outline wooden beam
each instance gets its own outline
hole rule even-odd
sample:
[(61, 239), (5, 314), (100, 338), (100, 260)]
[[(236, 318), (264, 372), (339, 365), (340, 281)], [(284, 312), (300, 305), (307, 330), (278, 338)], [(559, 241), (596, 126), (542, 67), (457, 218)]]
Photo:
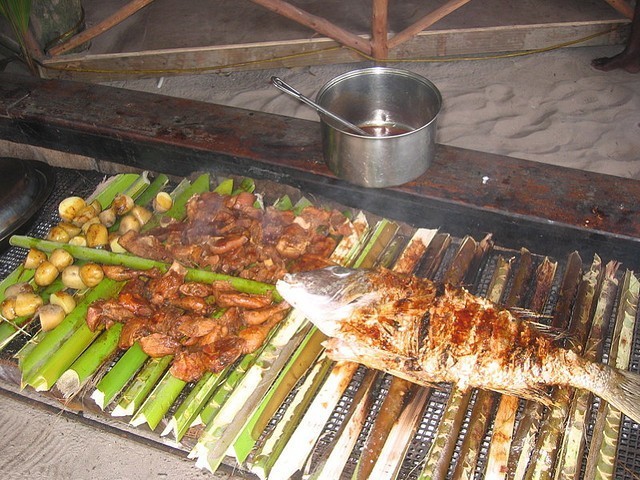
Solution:
[(373, 0), (372, 19), (372, 34), (371, 45), (373, 57), (377, 59), (386, 59), (388, 55), (388, 0)]
[(371, 55), (372, 49), (370, 42), (363, 38), (337, 26), (324, 18), (309, 13), (282, 0), (251, 0), (253, 3), (258, 4), (271, 11), (294, 21), (330, 38), (335, 40), (341, 44), (358, 50), (368, 55)]
[(59, 55), (75, 48), (103, 33), (126, 19), (138, 11), (154, 1), (155, 0), (134, 0), (129, 3), (101, 22), (90, 28), (72, 37), (67, 41), (50, 49), (49, 54), (53, 56)]
[(447, 3), (429, 14), (428, 14), (391, 38), (388, 43), (390, 49), (394, 48), (403, 43), (409, 40), (423, 30), (429, 27), (446, 16), (469, 2), (471, 0), (452, 0)]
[(622, 0), (604, 0), (616, 10), (629, 19), (633, 19), (634, 13), (634, 9), (628, 1)]

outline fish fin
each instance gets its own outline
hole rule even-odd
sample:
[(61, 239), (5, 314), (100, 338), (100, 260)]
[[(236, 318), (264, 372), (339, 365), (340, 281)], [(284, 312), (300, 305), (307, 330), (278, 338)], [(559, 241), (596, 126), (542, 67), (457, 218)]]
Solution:
[(524, 321), (535, 320), (548, 320), (552, 319), (552, 316), (522, 307), (512, 306), (507, 308), (510, 312), (514, 314), (520, 319)]
[(541, 323), (528, 320), (524, 320), (533, 328), (539, 332), (545, 335), (552, 337), (552, 340), (555, 341), (567, 340), (571, 343), (575, 343), (579, 340), (567, 330), (555, 327)]
[(601, 389), (594, 388), (593, 392), (619, 410), (630, 418), (636, 423), (640, 423), (640, 375), (635, 373), (606, 366), (609, 371), (609, 378), (606, 385)]
[(525, 389), (491, 389), (497, 392), (512, 396), (523, 398), (527, 400), (532, 400), (540, 403), (546, 406), (551, 406), (553, 403), (552, 398), (547, 390), (542, 387), (532, 387)]

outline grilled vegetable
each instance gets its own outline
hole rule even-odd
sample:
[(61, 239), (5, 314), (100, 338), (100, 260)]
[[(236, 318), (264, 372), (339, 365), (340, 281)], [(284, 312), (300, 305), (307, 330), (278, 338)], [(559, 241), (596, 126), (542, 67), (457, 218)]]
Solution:
[(76, 306), (76, 302), (73, 296), (67, 292), (63, 291), (59, 291), (54, 293), (49, 297), (49, 301), (51, 304), (60, 306), (64, 310), (65, 314), (69, 314)]
[(73, 220), (84, 207), (86, 207), (86, 203), (84, 199), (80, 197), (76, 196), (72, 196), (66, 198), (60, 202), (58, 209), (59, 215), (62, 220), (68, 222), (72, 222)]
[(34, 279), (35, 283), (39, 286), (46, 286), (52, 284), (58, 276), (60, 272), (54, 264), (47, 260), (43, 262), (37, 267), (34, 275)]
[(38, 310), (38, 315), (42, 330), (47, 331), (51, 330), (58, 326), (65, 318), (65, 311), (60, 305), (50, 304), (45, 305), (41, 306)]
[(30, 316), (34, 315), (37, 310), (43, 303), (42, 298), (38, 295), (34, 293), (21, 293), (15, 296), (15, 304), (14, 308), (16, 316), (20, 317), (23, 316)]
[(49, 262), (55, 266), (59, 272), (61, 271), (69, 265), (73, 264), (74, 260), (72, 255), (65, 250), (61, 249), (56, 249), (49, 255)]

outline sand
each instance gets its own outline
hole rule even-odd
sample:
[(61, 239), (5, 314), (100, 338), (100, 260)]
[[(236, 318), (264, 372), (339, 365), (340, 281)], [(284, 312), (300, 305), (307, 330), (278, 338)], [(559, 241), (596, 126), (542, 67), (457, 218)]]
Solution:
[[(443, 95), (443, 107), (438, 119), (437, 142), (444, 144), (535, 161), (626, 177), (640, 179), (640, 113), (640, 76), (621, 71), (601, 72), (590, 67), (591, 58), (619, 53), (621, 46), (569, 48), (531, 55), (497, 59), (430, 63), (406, 63), (390, 65), (419, 73), (434, 82)], [(223, 75), (215, 74), (115, 82), (111, 85), (314, 120), (318, 120), (317, 114), (308, 107), (276, 90), (269, 82), (271, 75), (278, 75), (306, 95), (313, 98), (323, 84), (338, 74), (369, 64), (350, 64), (234, 73)]]

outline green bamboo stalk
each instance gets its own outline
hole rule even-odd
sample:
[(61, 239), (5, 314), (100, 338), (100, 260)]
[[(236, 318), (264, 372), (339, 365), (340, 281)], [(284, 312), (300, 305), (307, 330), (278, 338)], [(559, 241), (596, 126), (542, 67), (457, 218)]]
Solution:
[[(314, 327), (303, 341), (297, 351), (291, 358), (260, 404), (254, 411), (251, 417), (238, 436), (233, 446), (236, 457), (240, 462), (244, 462), (268, 422), (277, 409), (306, 369), (313, 363), (319, 354), (321, 348), (320, 343), (326, 337)], [(360, 249), (358, 241), (361, 232), (365, 232), (369, 229), (366, 217), (361, 211), (352, 222), (352, 234), (341, 239), (331, 256), (332, 262), (348, 264), (352, 260)]]
[(243, 464), (270, 420), (276, 411), (300, 379), (316, 360), (323, 348), (321, 344), (327, 338), (317, 328), (313, 327), (309, 334), (302, 342), (290, 359), (276, 381), (260, 404), (253, 413), (251, 418), (247, 423), (233, 445), (235, 456)]
[(178, 408), (168, 423), (161, 436), (172, 434), (175, 440), (179, 442), (183, 437), (193, 423), (199, 413), (207, 403), (224, 377), (224, 372), (214, 373), (209, 371), (204, 374)]
[(248, 369), (256, 360), (256, 354), (250, 354), (244, 356), (233, 368), (229, 368), (222, 372), (223, 381), (218, 385), (210, 399), (202, 410), (201, 410), (190, 426), (208, 425), (216, 416), (240, 382)]
[(198, 194), (208, 191), (210, 187), (210, 175), (208, 173), (198, 176), (174, 201), (174, 205), (163, 215), (180, 220), (186, 217), (186, 203), (192, 196)]
[[(586, 440), (585, 434), (587, 421), (590, 414), (593, 394), (585, 390), (577, 391), (572, 403), (565, 433), (558, 457), (560, 461), (556, 469), (556, 478), (569, 480), (579, 477)], [(618, 262), (610, 262), (607, 266), (604, 281), (593, 318), (591, 329), (584, 354), (585, 358), (595, 362), (601, 358), (603, 340), (611, 313), (613, 309), (618, 282), (615, 277), (618, 266)]]
[[(165, 263), (127, 254), (121, 254), (103, 250), (22, 236), (13, 236), (10, 240), (11, 245), (29, 248), (33, 247), (45, 252), (50, 252), (58, 248), (65, 250), (77, 259), (89, 261), (105, 265), (117, 265), (138, 270), (148, 270), (152, 268), (157, 268), (163, 272), (169, 271), (170, 265)], [(273, 285), (252, 280), (209, 271), (193, 269), (187, 269), (186, 280), (212, 283), (216, 281), (227, 281), (235, 289), (244, 293), (261, 294), (272, 294), (275, 300), (281, 300)]]
[[(217, 407), (212, 418), (207, 424), (198, 442), (190, 454), (190, 458), (198, 458), (197, 465), (215, 472), (224, 457), (227, 450), (233, 443), (255, 407), (261, 400), (274, 379), (306, 334), (306, 330), (300, 328), (306, 319), (293, 310), (276, 328), (276, 330), (260, 350), (243, 358), (242, 363), (246, 363), (246, 371), (240, 371), (236, 378), (233, 371), (220, 387), (222, 392), (230, 391), (223, 399), (219, 399), (217, 394), (213, 397)], [(232, 385), (226, 384), (233, 380)]]
[(99, 331), (91, 331), (85, 323), (77, 329), (47, 360), (41, 367), (33, 371), (26, 377), (23, 376), (23, 385), (28, 385), (33, 387), (37, 391), (48, 391), (55, 383), (62, 374), (82, 353), (100, 333)]
[(118, 403), (111, 413), (113, 417), (131, 416), (135, 414), (148, 395), (153, 389), (157, 382), (168, 368), (173, 358), (172, 354), (159, 358), (151, 358), (138, 374), (131, 384), (123, 394)]
[[(587, 459), (587, 465), (585, 471), (585, 479), (597, 478), (606, 480), (615, 478), (615, 462), (623, 413), (603, 400), (600, 405), (596, 419), (594, 434)], [(609, 364), (620, 369), (628, 369), (633, 341), (633, 335), (638, 309), (638, 301), (640, 294), (640, 283), (632, 272), (627, 271), (624, 279), (609, 357)]]
[(170, 372), (166, 372), (164, 376), (143, 403), (129, 423), (135, 427), (139, 426), (143, 424), (148, 424), (151, 430), (155, 430), (158, 425), (187, 384), (188, 383), (173, 376)]
[(123, 324), (117, 323), (107, 330), (102, 332), (99, 336), (65, 372), (60, 377), (56, 383), (56, 388), (63, 394), (64, 398), (69, 398), (77, 394), (85, 384), (104, 362), (116, 352), (119, 338)]
[[(536, 447), (537, 455), (533, 458), (525, 475), (526, 479), (541, 479), (548, 480), (552, 477), (553, 471), (549, 466), (556, 463), (558, 444), (565, 426), (567, 416), (573, 396), (573, 389), (566, 387), (557, 387), (552, 394), (553, 404), (548, 413), (546, 420), (541, 427)], [(600, 258), (596, 255), (589, 271), (585, 273), (580, 284), (570, 326), (581, 351), (586, 340), (589, 321), (598, 289), (601, 285), (603, 271)]]
[[(309, 328), (308, 322), (297, 312), (293, 311), (278, 327), (275, 333), (262, 349), (256, 362), (246, 373), (231, 397), (221, 406), (219, 411), (206, 428), (189, 456), (198, 458), (198, 464), (213, 471), (217, 469), (229, 448), (235, 441), (252, 413), (259, 404), (289, 357), (304, 337)], [(335, 262), (340, 263), (345, 260), (339, 255), (351, 255), (358, 250), (357, 241), (366, 224), (358, 224), (354, 222), (351, 234), (343, 238), (330, 258)]]
[(130, 347), (99, 382), (91, 397), (102, 410), (115, 398), (131, 379), (136, 372), (140, 370), (145, 362), (149, 358), (144, 352), (138, 342)]
[(154, 178), (153, 182), (150, 183), (148, 187), (141, 192), (137, 196), (133, 197), (137, 204), (144, 206), (150, 204), (154, 199), (159, 192), (163, 190), (169, 181), (168, 177), (164, 174), (159, 174)]
[(105, 278), (101, 283), (90, 291), (65, 318), (56, 328), (46, 333), (41, 340), (22, 361), (19, 366), (22, 373), (23, 379), (32, 377), (35, 371), (45, 363), (49, 362), (49, 358), (53, 352), (57, 351), (78, 328), (82, 325), (86, 326), (85, 319), (87, 311), (91, 303), (101, 298), (107, 298), (117, 293), (122, 286), (122, 282), (115, 282)]
[(118, 174), (109, 178), (105, 181), (98, 185), (94, 192), (86, 199), (87, 204), (96, 200), (99, 202), (103, 209), (110, 205), (116, 195), (126, 190), (140, 178), (140, 175), (135, 173), (126, 173), (122, 174)]
[(251, 471), (263, 479), (268, 477), (271, 469), (293, 434), (295, 428), (320, 387), (320, 382), (325, 379), (332, 366), (333, 362), (322, 354), (308, 372), (303, 383), (287, 408), (284, 414), (256, 454), (251, 466)]
[(301, 470), (313, 446), (338, 402), (351, 381), (359, 365), (351, 362), (336, 362), (333, 367), (322, 387), (311, 403), (308, 410), (300, 422), (296, 427), (289, 440), (275, 460), (268, 474), (269, 480), (289, 479), (296, 471)]

